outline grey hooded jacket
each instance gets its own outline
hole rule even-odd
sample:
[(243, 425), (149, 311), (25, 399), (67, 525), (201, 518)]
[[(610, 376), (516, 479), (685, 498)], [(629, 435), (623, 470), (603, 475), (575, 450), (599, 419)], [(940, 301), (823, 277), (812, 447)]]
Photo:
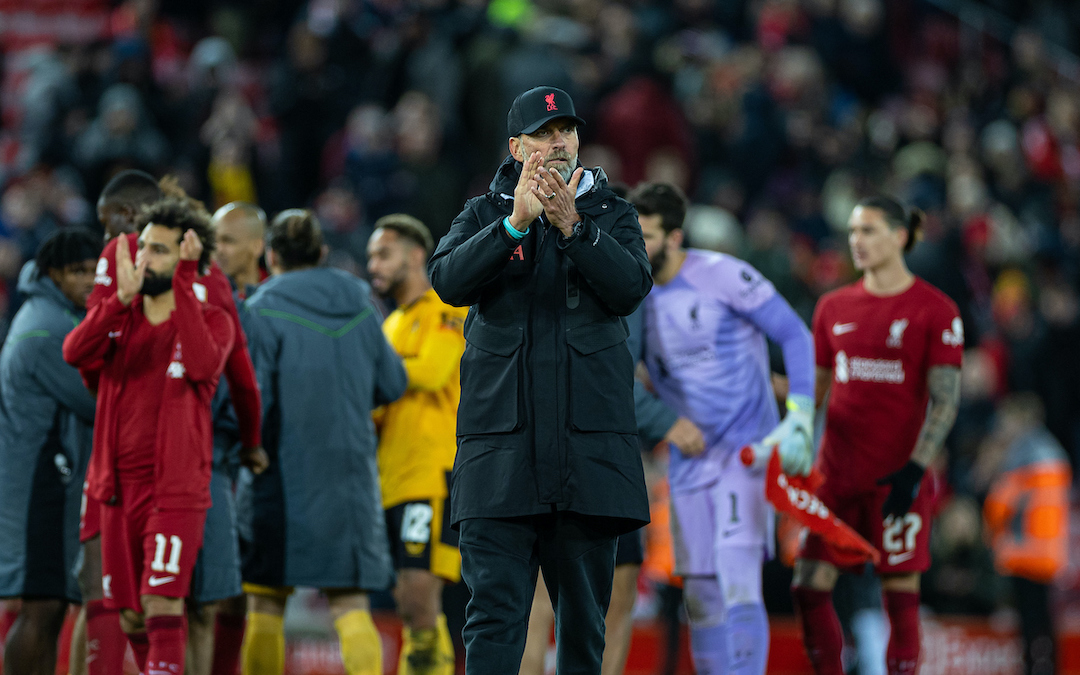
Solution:
[(270, 458), (270, 468), (256, 477), (242, 470), (238, 505), (245, 581), (268, 585), (296, 585), (376, 590), (390, 586), (392, 571), (380, 493), (372, 409), (401, 397), (408, 383), (404, 367), (382, 332), (380, 315), (370, 299), (370, 287), (363, 281), (337, 269), (319, 267), (286, 272), (265, 281), (245, 303), (242, 318), (262, 395), (263, 411), (263, 444)]
[[(77, 602), (80, 598), (73, 567), (79, 547), (78, 528), (83, 483), (91, 449), (95, 402), (76, 369), (62, 359), (62, 340), (81, 320), (86, 312), (73, 305), (45, 273), (39, 276), (32, 260), (21, 271), (17, 290), (27, 298), (15, 316), (0, 355), (0, 597), (39, 594), (38, 590), (28, 586), (27, 567), (31, 565), (63, 565), (67, 578), (65, 598)], [(64, 487), (63, 522), (39, 522), (33, 500), (43, 486)], [(48, 560), (37, 560), (47, 535), (56, 539), (48, 544), (51, 551), (63, 553)]]

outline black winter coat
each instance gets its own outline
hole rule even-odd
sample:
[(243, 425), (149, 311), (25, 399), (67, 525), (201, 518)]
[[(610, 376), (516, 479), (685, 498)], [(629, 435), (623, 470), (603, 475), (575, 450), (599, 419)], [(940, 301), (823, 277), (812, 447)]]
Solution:
[(455, 525), (466, 518), (534, 515), (560, 510), (613, 518), (617, 530), (630, 530), (648, 522), (649, 513), (634, 416), (633, 363), (626, 344), (628, 332), (625, 319), (648, 294), (653, 281), (634, 207), (610, 191), (602, 169), (590, 169), (593, 185), (575, 200), (584, 225), (578, 236), (568, 239), (541, 218), (531, 224), (529, 233), (518, 242), (507, 234), (501, 220), (513, 211), (513, 193), (522, 165), (509, 157), (500, 167), (487, 194), (469, 200), (428, 263), (432, 284), (445, 303), (471, 307), (465, 325), (466, 349), (461, 360), (461, 396), (457, 421), (458, 449), (452, 480), (451, 519)]

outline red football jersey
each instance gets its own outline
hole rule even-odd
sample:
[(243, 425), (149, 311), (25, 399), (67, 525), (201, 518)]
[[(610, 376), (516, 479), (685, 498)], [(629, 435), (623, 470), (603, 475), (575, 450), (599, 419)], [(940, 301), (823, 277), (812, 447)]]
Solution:
[(153, 478), (155, 507), (164, 508), (208, 508), (213, 438), (210, 403), (234, 341), (235, 331), (229, 315), (220, 308), (200, 301), (195, 294), (197, 262), (179, 261), (172, 284), (177, 305), (167, 321), (152, 327), (144, 318), (139, 300), (124, 307), (114, 294), (99, 302), (64, 340), (63, 351), (66, 362), (79, 367), (102, 363), (92, 452), (87, 474), (87, 493), (106, 504), (117, 498), (121, 473), (132, 479)]
[(826, 414), (825, 430), (817, 463), (835, 493), (853, 493), (873, 488), (877, 480), (901, 468), (911, 456), (928, 407), (927, 372), (932, 366), (960, 366), (963, 347), (963, 327), (957, 306), (945, 294), (918, 277), (910, 288), (894, 296), (882, 297), (867, 293), (861, 280), (823, 296), (816, 306), (813, 323), (817, 367), (831, 369), (833, 376)]
[[(199, 278), (194, 287), (197, 297), (201, 300), (225, 310), (233, 322), (235, 338), (233, 348), (226, 363), (224, 374), (228, 383), (233, 406), (236, 412), (241, 441), (245, 447), (255, 447), (261, 445), (261, 404), (258, 386), (246, 341), (232, 294), (232, 289), (228, 279), (216, 264), (212, 263), (208, 274)], [(106, 245), (97, 264), (94, 286), (86, 304), (89, 311), (104, 299), (115, 296), (115, 265), (117, 238), (113, 238)], [(97, 389), (101, 363), (79, 369), (88, 387), (93, 390)], [(128, 245), (133, 262), (137, 252), (138, 233), (127, 233)]]

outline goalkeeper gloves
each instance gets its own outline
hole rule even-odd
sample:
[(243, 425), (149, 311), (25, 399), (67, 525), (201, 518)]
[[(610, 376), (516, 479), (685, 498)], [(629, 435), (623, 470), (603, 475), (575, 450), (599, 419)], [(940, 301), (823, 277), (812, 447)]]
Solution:
[(790, 393), (786, 401), (787, 415), (760, 443), (768, 452), (774, 446), (778, 447), (782, 468), (787, 475), (809, 475), (813, 461), (813, 431), (814, 403), (811, 396)]
[(882, 514), (885, 519), (891, 516), (899, 518), (908, 513), (918, 492), (925, 468), (910, 459), (901, 469), (877, 481), (878, 485), (891, 485), (891, 489), (882, 507)]

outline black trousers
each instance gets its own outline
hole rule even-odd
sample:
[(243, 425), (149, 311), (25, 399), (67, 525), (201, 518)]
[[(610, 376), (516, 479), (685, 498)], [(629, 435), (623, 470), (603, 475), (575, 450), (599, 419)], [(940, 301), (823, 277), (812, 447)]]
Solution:
[(1048, 584), (1033, 581), (1019, 577), (1009, 577), (1013, 587), (1017, 611), (1019, 615), (1023, 642), (1023, 671), (1025, 675), (1053, 675), (1056, 671), (1056, 657), (1055, 634), (1049, 596), (1050, 588)]
[(611, 594), (617, 538), (608, 519), (563, 512), (528, 517), (467, 519), (461, 522), (459, 546), (462, 558), (462, 576), (472, 595), (467, 607), (463, 635), (466, 652), (466, 675), (517, 675), (520, 666), (538, 571), (542, 569), (555, 614), (555, 632), (557, 647), (557, 672), (561, 675), (599, 675), (604, 648), (605, 618)]

